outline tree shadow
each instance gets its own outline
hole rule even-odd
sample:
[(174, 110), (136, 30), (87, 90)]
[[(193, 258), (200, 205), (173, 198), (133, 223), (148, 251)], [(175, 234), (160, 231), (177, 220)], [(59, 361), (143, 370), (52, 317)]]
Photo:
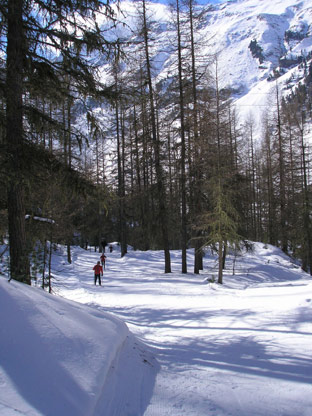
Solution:
[[(258, 376), (305, 383), (312, 383), (312, 358), (297, 357), (296, 352), (281, 352), (281, 344), (284, 336), (289, 337), (308, 336), (312, 340), (312, 333), (298, 330), (298, 324), (312, 321), (312, 311), (308, 311), (304, 308), (299, 308), (287, 323), (288, 329), (279, 329), (280, 322), (273, 319), (256, 327), (242, 325), (247, 321), (249, 324), (256, 313), (248, 310), (238, 311), (234, 309), (229, 309), (220, 311), (212, 310), (195, 310), (175, 309), (139, 309), (135, 307), (124, 308), (112, 307), (105, 309), (119, 316), (128, 323), (140, 328), (140, 333), (148, 345), (153, 348), (160, 361), (169, 368), (174, 367), (175, 371), (182, 371), (193, 366), (198, 366)], [(170, 335), (170, 342), (149, 340), (150, 328), (158, 328)], [(226, 317), (227, 321), (231, 320), (231, 326), (220, 327), (209, 324), (210, 320), (218, 317)], [(191, 331), (191, 335), (183, 337), (183, 330), (175, 336), (174, 331), (179, 329)], [(220, 330), (228, 333), (220, 339)], [(176, 341), (171, 340), (176, 337)]]

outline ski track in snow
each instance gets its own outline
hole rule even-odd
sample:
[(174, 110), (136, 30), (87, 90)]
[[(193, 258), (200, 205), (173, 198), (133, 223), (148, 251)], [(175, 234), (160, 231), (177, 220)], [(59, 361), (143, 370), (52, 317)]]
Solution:
[[(205, 258), (205, 273), (198, 276), (191, 273), (183, 276), (180, 272), (180, 253), (171, 252), (173, 273), (166, 276), (163, 272), (163, 256), (161, 252), (129, 252), (123, 259), (118, 252), (108, 253), (102, 288), (93, 284), (92, 268), (100, 254), (76, 249), (73, 265), (67, 266), (66, 279), (57, 283), (57, 292), (63, 296), (113, 314), (125, 321), (135, 338), (130, 335), (115, 364), (94, 415), (109, 416), (280, 416), (312, 416), (312, 361), (311, 357), (312, 285), (307, 276), (276, 249), (270, 247), (266, 249), (259, 244), (256, 253), (237, 258), (235, 276), (231, 275), (231, 261), (224, 277), (224, 287), (207, 283), (206, 279), (216, 272), (210, 269), (216, 264), (210, 255)], [(188, 254), (188, 261), (191, 268), (192, 255)]]

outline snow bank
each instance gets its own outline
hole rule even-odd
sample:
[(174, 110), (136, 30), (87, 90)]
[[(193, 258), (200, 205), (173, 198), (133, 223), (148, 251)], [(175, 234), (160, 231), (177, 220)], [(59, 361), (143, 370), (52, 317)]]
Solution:
[(93, 409), (97, 406), (112, 363), (118, 354), (128, 334), (128, 328), (122, 321), (98, 310), (53, 296), (37, 289), (20, 283), (0, 278), (0, 311), (1, 315), (0, 334), (0, 414), (8, 416), (19, 414), (43, 415), (47, 416), (64, 415), (86, 416), (94, 413)]

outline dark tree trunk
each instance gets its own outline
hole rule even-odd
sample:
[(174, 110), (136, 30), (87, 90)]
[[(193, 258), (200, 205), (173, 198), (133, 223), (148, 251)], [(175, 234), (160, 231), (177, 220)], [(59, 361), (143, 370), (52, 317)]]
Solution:
[(71, 252), (71, 244), (69, 241), (67, 244), (67, 260), (70, 265), (72, 263)]
[(10, 254), (10, 266), (11, 278), (30, 284), (31, 282), (27, 252), (25, 224), (24, 187), (22, 162), (23, 154), (23, 103), (22, 99), (23, 91), (23, 71), (24, 49), (25, 42), (23, 30), (23, 0), (8, 0), (8, 24), (7, 47), (7, 66), (6, 89), (6, 139), (8, 163), (8, 211)]
[(119, 207), (119, 237), (121, 249), (121, 257), (123, 257), (127, 252), (126, 234), (125, 211), (124, 203), (125, 197), (123, 167), (123, 152), (124, 154), (123, 145), (123, 138), (121, 133), (120, 135), (120, 126), (119, 107), (116, 102), (116, 124), (117, 148), (118, 170), (118, 185)]
[(220, 238), (219, 242), (218, 253), (218, 282), (219, 284), (223, 284), (223, 242), (221, 238)]
[(303, 126), (300, 130), (300, 134), (302, 159), (303, 181), (304, 200), (303, 215), (304, 232), (303, 245), (304, 251), (303, 264), (302, 266), (303, 270), (308, 271), (308, 265), (310, 274), (312, 276), (312, 247), (311, 228), (310, 211), (309, 188), (308, 183), (307, 162), (306, 147), (304, 143), (303, 130)]
[(182, 65), (182, 48), (181, 43), (180, 20), (180, 9), (179, 0), (176, 1), (177, 13), (177, 26), (178, 48), (178, 57), (179, 91), (180, 116), (181, 142), (181, 236), (182, 258), (182, 273), (187, 273), (187, 231), (186, 208), (186, 183), (185, 164), (186, 154), (185, 137), (184, 102), (183, 82)]
[[(201, 211), (200, 177), (199, 145), (199, 136), (198, 113), (197, 91), (196, 68), (195, 50), (194, 31), (193, 6), (193, 0), (189, 0), (188, 4), (189, 6), (190, 41), (191, 53), (191, 59), (192, 63), (191, 67), (192, 81), (192, 88), (193, 110), (192, 114), (193, 118), (194, 140), (194, 163), (193, 169), (194, 173), (193, 194), (193, 198), (189, 199), (194, 201), (192, 209), (195, 217), (199, 215)], [(199, 271), (203, 269), (203, 257), (201, 245), (201, 241), (197, 240), (200, 236), (200, 232), (196, 232), (195, 236), (197, 239), (195, 239), (194, 256), (194, 273), (199, 275)]]
[(169, 246), (168, 229), (167, 209), (166, 208), (164, 182), (162, 168), (160, 162), (160, 147), (157, 135), (157, 130), (155, 110), (154, 97), (152, 84), (151, 67), (149, 55), (149, 51), (148, 32), (146, 16), (146, 9), (145, 0), (143, 0), (143, 15), (145, 51), (147, 74), (147, 79), (149, 91), (149, 98), (150, 102), (152, 135), (155, 160), (155, 168), (157, 180), (157, 185), (159, 208), (159, 219), (162, 232), (165, 263), (165, 273), (171, 273), (171, 263)]
[(276, 89), (277, 97), (276, 95), (277, 105), (277, 118), (278, 140), (279, 174), (280, 183), (279, 187), (280, 193), (280, 220), (281, 238), (280, 236), (281, 244), (281, 248), (283, 252), (288, 253), (288, 246), (286, 225), (287, 221), (286, 220), (286, 204), (285, 181), (284, 153), (283, 146), (282, 127), (280, 110), (279, 95), (278, 86)]

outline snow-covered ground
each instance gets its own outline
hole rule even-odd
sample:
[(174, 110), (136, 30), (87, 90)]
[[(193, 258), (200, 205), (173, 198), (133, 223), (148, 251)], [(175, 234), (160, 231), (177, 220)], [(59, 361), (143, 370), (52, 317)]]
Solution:
[[(107, 263), (102, 286), (94, 286), (92, 267), (99, 258), (99, 253), (74, 248), (72, 265), (66, 263), (66, 253), (60, 249), (54, 254), (53, 267), (55, 297), (38, 288), (26, 286), (0, 277), (0, 415), (57, 416), (312, 416), (312, 280), (276, 248), (256, 243), (254, 252), (249, 252), (236, 259), (234, 276), (232, 258), (228, 261), (223, 286), (208, 282), (215, 274), (215, 258), (208, 252), (205, 258), (205, 271), (200, 275), (180, 273), (180, 252), (172, 252), (172, 274), (163, 274), (163, 252), (150, 252), (131, 251), (122, 260), (117, 249), (107, 255)], [(189, 270), (194, 256), (189, 252)]]

